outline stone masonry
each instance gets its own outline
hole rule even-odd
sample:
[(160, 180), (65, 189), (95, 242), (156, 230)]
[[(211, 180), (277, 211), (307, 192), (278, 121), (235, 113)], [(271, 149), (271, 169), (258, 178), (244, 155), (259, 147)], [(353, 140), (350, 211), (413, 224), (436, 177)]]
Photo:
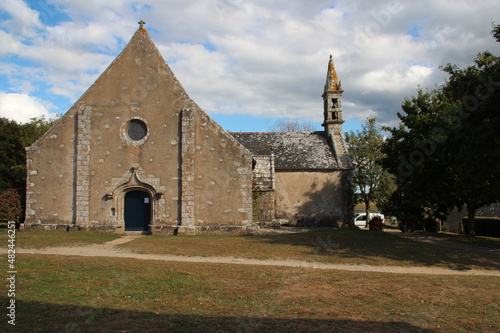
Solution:
[(76, 215), (74, 220), (74, 224), (88, 224), (89, 220), (89, 207), (90, 185), (90, 161), (91, 127), (91, 113), (92, 107), (83, 105), (79, 109), (77, 115), (77, 130), (76, 153), (76, 176), (75, 211)]
[(254, 233), (263, 227), (277, 227), (281, 224), (312, 226), (337, 226), (349, 224), (352, 217), (352, 194), (349, 190), (352, 179), (352, 168), (342, 132), (342, 92), (331, 58), (324, 93), (325, 131), (290, 133), (228, 133), (189, 97), (141, 23), (140, 27), (120, 54), (56, 124), (32, 145), (26, 148), (27, 160), (27, 180), (26, 219), (21, 228), (41, 230), (91, 230), (120, 233), (139, 232), (165, 235), (188, 234)]
[(181, 220), (183, 221), (183, 225), (189, 229), (194, 226), (195, 213), (195, 178), (194, 163), (195, 141), (195, 118), (194, 113), (195, 111), (186, 107), (181, 111), (181, 124), (182, 128), (181, 135), (181, 173), (182, 177), (181, 198)]

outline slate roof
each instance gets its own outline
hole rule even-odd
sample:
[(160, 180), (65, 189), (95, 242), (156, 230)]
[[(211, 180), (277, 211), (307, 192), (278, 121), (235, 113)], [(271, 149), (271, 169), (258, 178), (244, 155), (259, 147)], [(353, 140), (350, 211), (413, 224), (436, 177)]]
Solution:
[(267, 132), (265, 133), (231, 133), (238, 141), (255, 155), (270, 155), (274, 152), (275, 170), (333, 170), (340, 169), (334, 154), (325, 137), (323, 132), (287, 132), (279, 133)]

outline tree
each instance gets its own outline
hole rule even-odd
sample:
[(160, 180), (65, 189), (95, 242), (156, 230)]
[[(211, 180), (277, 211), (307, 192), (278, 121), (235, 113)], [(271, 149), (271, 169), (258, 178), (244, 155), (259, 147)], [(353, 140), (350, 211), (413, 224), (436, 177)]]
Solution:
[(428, 92), (418, 89), (417, 96), (404, 101), (402, 108), (404, 114), (398, 113), (401, 124), (394, 128), (384, 128), (391, 133), (391, 137), (383, 144), (382, 151), (387, 155), (382, 159), (382, 164), (386, 170), (397, 176), (397, 189), (392, 195), (387, 205), (390, 213), (402, 220), (410, 220), (415, 222), (438, 215), (442, 218), (442, 200), (449, 191), (448, 184), (450, 183), (447, 172), (449, 164), (446, 153), (438, 143), (442, 142), (443, 138), (449, 135), (448, 126), (445, 120), (444, 113), (446, 102), (442, 95), (437, 91)]
[(495, 38), (497, 42), (500, 42), (500, 24), (498, 25), (494, 25), (496, 24), (492, 23), (492, 34), (494, 38)]
[(29, 123), (23, 124), (19, 124), (14, 121), (9, 120), (5, 118), (0, 118), (0, 189), (15, 188), (24, 188), (26, 181), (26, 158), (25, 147), (29, 146), (44, 133), (54, 124), (55, 120), (48, 121), (43, 118), (33, 118)]
[[(29, 146), (45, 133), (57, 120), (46, 120), (43, 118), (34, 118), (28, 123), (20, 124), (5, 118), (0, 118), (0, 191), (3, 191), (0, 204), (1, 218), (9, 218), (17, 221), (22, 220), (24, 211), (26, 183), (26, 156), (25, 147)], [(19, 216), (17, 214), (20, 209)]]
[[(399, 187), (391, 199), (393, 205), (402, 213), (409, 208), (422, 217), (425, 212), (438, 217), (454, 206), (461, 207), (466, 204), (468, 213), (467, 234), (474, 237), (474, 219), (477, 208), (500, 200), (500, 177), (497, 169), (500, 164), (500, 137), (497, 132), (500, 127), (500, 116), (498, 112), (500, 105), (500, 59), (489, 52), (483, 52), (476, 57), (474, 65), (461, 69), (454, 65), (449, 64), (442, 69), (449, 74), (449, 80), (440, 87), (430, 92), (424, 92), (419, 89), (417, 97), (405, 101), (402, 106), (405, 115), (397, 114), (401, 121), (400, 126), (390, 129), (392, 136), (385, 144), (383, 150), (387, 155), (383, 162), (384, 166), (397, 176)], [(495, 26), (491, 32), (497, 39), (500, 32), (500, 26)]]
[(395, 188), (393, 176), (384, 170), (380, 164), (380, 162), (384, 156), (381, 150), (384, 139), (380, 127), (376, 125), (376, 118), (368, 118), (360, 131), (346, 133), (345, 137), (349, 147), (349, 151), (353, 166), (353, 181), (355, 197), (356, 202), (364, 202), (367, 219), (369, 221), (370, 203), (374, 202), (382, 206)]
[(476, 57), (475, 64), (464, 69), (449, 64), (443, 69), (450, 74), (450, 81), (444, 88), (444, 93), (448, 95), (450, 99), (457, 101), (455, 107), (451, 112), (452, 118), (462, 120), (450, 139), (449, 148), (451, 152), (454, 180), (453, 184), (455, 205), (459, 207), (466, 205), (468, 215), (467, 226), (467, 234), (473, 237), (475, 233), (474, 220), (476, 211), (479, 207), (500, 201), (500, 177), (497, 169), (500, 164), (500, 137), (498, 133), (500, 126), (500, 116), (497, 112), (500, 108), (500, 57), (495, 56), (488, 52), (483, 52)]
[(21, 166), (25, 165), (26, 161), (24, 147), (22, 142), (21, 125), (18, 124), (5, 118), (0, 118), (0, 189), (12, 188), (24, 186), (25, 182), (25, 170)]
[(314, 124), (307, 122), (289, 119), (280, 119), (271, 125), (269, 129), (270, 132), (299, 132), (316, 131)]

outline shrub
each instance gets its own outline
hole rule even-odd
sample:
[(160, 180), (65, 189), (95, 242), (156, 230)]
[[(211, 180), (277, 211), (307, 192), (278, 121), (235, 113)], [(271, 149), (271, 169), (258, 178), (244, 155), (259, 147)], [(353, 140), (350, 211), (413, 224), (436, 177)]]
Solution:
[(5, 222), (12, 221), (19, 222), (22, 214), (22, 208), (21, 197), (16, 190), (11, 188), (3, 191), (0, 194), (0, 222)]

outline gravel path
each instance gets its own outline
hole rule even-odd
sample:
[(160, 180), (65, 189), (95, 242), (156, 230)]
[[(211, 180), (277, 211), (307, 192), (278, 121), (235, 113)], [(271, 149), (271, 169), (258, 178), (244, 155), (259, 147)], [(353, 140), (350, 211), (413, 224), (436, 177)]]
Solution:
[(492, 276), (500, 277), (500, 271), (472, 270), (456, 270), (432, 267), (379, 266), (363, 265), (318, 263), (296, 260), (264, 260), (229, 257), (214, 257), (186, 256), (162, 254), (141, 254), (135, 253), (116, 247), (115, 245), (123, 244), (142, 236), (124, 236), (120, 238), (101, 245), (99, 244), (85, 246), (69, 247), (54, 247), (43, 249), (17, 249), (17, 253), (56, 255), (64, 255), (94, 257), (109, 257), (130, 258), (146, 260), (210, 263), (246, 265), (276, 266), (285, 267), (299, 267), (317, 269), (368, 272), (377, 272), (403, 274), (446, 275), (459, 275)]

